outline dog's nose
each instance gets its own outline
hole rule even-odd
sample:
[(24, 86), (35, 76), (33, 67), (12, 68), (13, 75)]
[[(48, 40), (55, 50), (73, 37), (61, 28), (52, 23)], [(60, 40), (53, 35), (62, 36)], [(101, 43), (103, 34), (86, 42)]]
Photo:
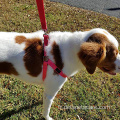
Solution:
[(118, 66), (118, 69), (120, 69), (120, 66)]

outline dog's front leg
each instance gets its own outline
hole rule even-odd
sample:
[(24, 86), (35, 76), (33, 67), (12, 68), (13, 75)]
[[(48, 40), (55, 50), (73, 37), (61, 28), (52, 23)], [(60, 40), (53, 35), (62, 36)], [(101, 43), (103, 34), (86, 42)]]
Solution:
[(52, 120), (51, 116), (50, 118), (49, 116), (50, 110), (54, 97), (55, 96), (52, 96), (44, 92), (43, 99), (43, 115), (46, 120)]
[(49, 83), (48, 83), (44, 85), (45, 89), (43, 97), (43, 115), (46, 120), (52, 120), (51, 116), (50, 118), (49, 115), (51, 106), (54, 98), (59, 90), (60, 90), (64, 83), (67, 79), (61, 79), (59, 80), (50, 80)]

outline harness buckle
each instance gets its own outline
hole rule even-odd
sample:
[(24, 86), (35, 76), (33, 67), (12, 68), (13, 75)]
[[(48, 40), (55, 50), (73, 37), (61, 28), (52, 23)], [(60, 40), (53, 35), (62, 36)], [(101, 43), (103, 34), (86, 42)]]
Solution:
[(49, 58), (48, 56), (43, 56), (43, 61), (48, 62)]

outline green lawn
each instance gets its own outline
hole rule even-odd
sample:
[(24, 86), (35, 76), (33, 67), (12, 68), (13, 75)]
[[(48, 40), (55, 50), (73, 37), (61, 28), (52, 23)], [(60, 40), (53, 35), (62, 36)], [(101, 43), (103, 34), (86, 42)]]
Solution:
[[(119, 74), (115, 76), (111, 76), (104, 73), (97, 69), (94, 75), (89, 75), (85, 70), (81, 70), (76, 76), (72, 77), (67, 81), (62, 89), (61, 89), (56, 97), (52, 106), (50, 115), (56, 120), (79, 120), (79, 117), (85, 120), (119, 120), (120, 116), (120, 79)], [(0, 120), (42, 120), (42, 113), (43, 105), (42, 107), (43, 90), (44, 90), (41, 86), (33, 85), (28, 84), (16, 79), (10, 77), (6, 75), (1, 75), (0, 78)], [(48, 28), (48, 31), (74, 31), (79, 30), (84, 31), (85, 29), (89, 29), (98, 27), (106, 29), (115, 36), (120, 43), (120, 19), (119, 19), (98, 13), (69, 6), (57, 3), (46, 1), (45, 4), (45, 9)], [(5, 31), (28, 32), (32, 32), (41, 29), (40, 22), (35, 1), (25, 0), (0, 0), (0, 31)], [(106, 109), (100, 108), (102, 106), (108, 106)], [(90, 108), (92, 109), (86, 109), (86, 106)], [(99, 108), (101, 109), (95, 109), (95, 107)], [(66, 108), (69, 107), (69, 109)]]

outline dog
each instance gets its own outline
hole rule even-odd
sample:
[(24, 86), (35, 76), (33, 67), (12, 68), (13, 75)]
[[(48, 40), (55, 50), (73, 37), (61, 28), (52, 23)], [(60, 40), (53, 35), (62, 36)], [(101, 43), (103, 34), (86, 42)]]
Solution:
[[(96, 28), (88, 31), (80, 32), (82, 31), (70, 32), (53, 32), (49, 33), (49, 43), (47, 47), (45, 48), (50, 60), (52, 60), (60, 70), (62, 70), (68, 77), (74, 75), (83, 68), (85, 67), (88, 73), (92, 74), (95, 72), (96, 68), (97, 67), (102, 70), (102, 71), (112, 75), (115, 75), (120, 72), (120, 57), (118, 49), (118, 43), (115, 37), (105, 30), (100, 28)], [(66, 82), (67, 78), (64, 78), (58, 74), (49, 66), (48, 66), (46, 79), (43, 82), (42, 78), (43, 58), (44, 53), (43, 46), (43, 36), (44, 32), (42, 30), (37, 32), (29, 33), (4, 32), (0, 32), (0, 73), (2, 74), (6, 74), (11, 75), (16, 78), (20, 79), (33, 84), (43, 84), (45, 89), (44, 91), (43, 100), (43, 115), (46, 120), (52, 120), (52, 119), (49, 115), (50, 109), (54, 98), (65, 82)]]

